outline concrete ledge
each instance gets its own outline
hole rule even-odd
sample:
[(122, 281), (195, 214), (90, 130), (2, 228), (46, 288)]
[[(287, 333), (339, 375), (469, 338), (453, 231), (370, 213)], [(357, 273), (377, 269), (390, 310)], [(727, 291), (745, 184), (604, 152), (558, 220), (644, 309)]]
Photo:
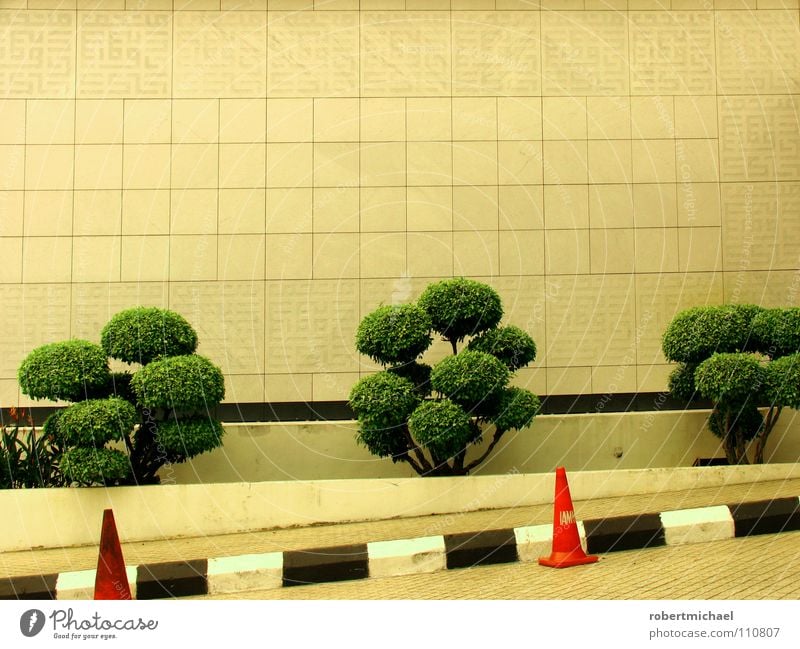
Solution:
[[(539, 525), (511, 529), (491, 530), (276, 553), (254, 554), (193, 561), (127, 566), (129, 580), (139, 599), (170, 598), (194, 595), (210, 595), (376, 577), (387, 577), (517, 561), (535, 563), (539, 557), (550, 555), (553, 525)], [(793, 497), (763, 501), (583, 521), (577, 521), (581, 545), (590, 554), (710, 541), (732, 538), (736, 522), (735, 537), (800, 530), (800, 499)], [(95, 570), (48, 575), (34, 575), (0, 580), (0, 599), (88, 599), (92, 597)]]

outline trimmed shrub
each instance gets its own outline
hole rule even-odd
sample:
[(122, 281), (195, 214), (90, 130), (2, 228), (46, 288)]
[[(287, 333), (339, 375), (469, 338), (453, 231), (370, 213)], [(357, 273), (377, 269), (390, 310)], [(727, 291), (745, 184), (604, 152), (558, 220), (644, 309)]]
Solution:
[(491, 287), (476, 281), (463, 278), (456, 278), (441, 281), (428, 286), (419, 298), (418, 303), (429, 315), (434, 330), (453, 343), (462, 341), (466, 336), (473, 336), (497, 326), (503, 315), (501, 300), (497, 292)]
[(132, 404), (118, 397), (112, 397), (105, 399), (93, 399), (72, 404), (62, 412), (57, 421), (57, 429), (60, 437), (66, 446), (100, 447), (111, 441), (120, 441), (130, 434), (138, 420), (136, 409)]
[(86, 486), (94, 484), (109, 485), (118, 484), (130, 476), (130, 463), (127, 455), (118, 450), (104, 448), (82, 447), (76, 447), (63, 452), (60, 463), (60, 468), (66, 479), (71, 482)]
[(756, 401), (765, 388), (765, 373), (763, 367), (753, 355), (740, 353), (734, 354), (724, 353), (713, 355), (699, 365), (695, 373), (695, 382), (698, 390), (702, 396), (713, 401), (723, 409), (735, 407), (748, 401)]
[(512, 372), (526, 366), (535, 359), (537, 350), (534, 340), (523, 330), (513, 325), (509, 325), (488, 330), (479, 336), (471, 340), (468, 345), (468, 349), (488, 353), (499, 359)]
[(108, 384), (110, 376), (106, 355), (101, 347), (86, 340), (73, 339), (66, 341), (43, 345), (31, 351), (23, 361), (18, 372), (18, 380), (23, 393), (34, 399), (75, 401), (85, 398), (87, 394), (102, 388)]
[(770, 404), (778, 404), (782, 407), (787, 407), (800, 410), (800, 353), (780, 357), (769, 363), (765, 368), (767, 389), (767, 398)]
[(116, 314), (104, 327), (101, 334), (101, 344), (107, 355), (123, 362), (146, 364), (158, 358), (192, 354), (197, 346), (197, 334), (189, 323), (180, 315), (172, 311), (153, 307), (136, 307)]
[(410, 363), (427, 350), (433, 340), (430, 334), (431, 322), (425, 311), (413, 304), (397, 306), (382, 306), (368, 315), (361, 321), (356, 334), (356, 347), (358, 351), (383, 365), (390, 365)]
[(504, 390), (500, 398), (497, 413), (492, 418), (492, 422), (497, 428), (505, 431), (514, 429), (521, 430), (531, 425), (541, 406), (539, 397), (527, 390), (517, 387), (509, 387)]
[(753, 320), (753, 334), (759, 341), (759, 351), (772, 358), (779, 358), (800, 352), (800, 307), (781, 309), (764, 309)]
[(388, 368), (388, 371), (406, 379), (413, 384), (419, 397), (424, 398), (430, 395), (432, 390), (430, 380), (432, 370), (431, 366), (424, 363), (414, 362)]
[(681, 363), (671, 371), (668, 381), (668, 388), (672, 395), (681, 400), (689, 401), (693, 399), (697, 396), (697, 392), (694, 375), (697, 368), (697, 364), (687, 363)]
[(740, 438), (745, 441), (750, 441), (756, 437), (764, 423), (763, 417), (754, 404), (748, 403), (732, 410), (723, 410), (715, 409), (710, 416), (708, 425), (712, 433), (719, 438), (724, 439), (728, 435)]
[(146, 408), (167, 408), (185, 412), (208, 409), (219, 403), (224, 397), (224, 378), (220, 370), (204, 356), (192, 355), (169, 357), (153, 361), (135, 373), (131, 382), (138, 404)]
[(469, 415), (457, 404), (446, 399), (436, 401), (425, 401), (416, 408), (408, 420), (409, 429), (417, 441), (430, 451), (433, 457), (445, 460), (454, 456), (466, 448), (476, 437), (476, 430), (472, 427)]
[(470, 412), (484, 413), (496, 407), (500, 393), (509, 381), (510, 375), (508, 368), (497, 358), (485, 352), (466, 350), (459, 354), (445, 358), (434, 367), (431, 374), (431, 384), (434, 390), (444, 395)]
[(404, 424), (410, 414), (417, 406), (420, 400), (413, 384), (404, 378), (388, 371), (383, 371), (360, 379), (352, 389), (350, 395), (349, 404), (359, 420), (368, 424), (375, 433), (379, 430), (391, 428)]
[(221, 423), (215, 419), (199, 417), (194, 417), (180, 420), (169, 420), (161, 423), (158, 428), (157, 437), (158, 444), (174, 463), (192, 458), (200, 454), (221, 446), (224, 430)]

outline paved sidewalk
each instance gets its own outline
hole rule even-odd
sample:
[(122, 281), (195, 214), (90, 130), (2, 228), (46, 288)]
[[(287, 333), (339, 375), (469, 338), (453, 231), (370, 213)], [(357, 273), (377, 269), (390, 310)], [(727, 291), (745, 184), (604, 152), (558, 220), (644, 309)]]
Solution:
[[(156, 563), (315, 548), (466, 532), (544, 524), (552, 522), (552, 505), (537, 506), (361, 523), (330, 525), (195, 538), (165, 540), (123, 544), (123, 553), (127, 565)], [(787, 497), (796, 497), (800, 492), (800, 479), (658, 493), (629, 497), (574, 501), (577, 519), (596, 519)], [(94, 569), (97, 562), (97, 545), (70, 548), (0, 553), (0, 578)]]

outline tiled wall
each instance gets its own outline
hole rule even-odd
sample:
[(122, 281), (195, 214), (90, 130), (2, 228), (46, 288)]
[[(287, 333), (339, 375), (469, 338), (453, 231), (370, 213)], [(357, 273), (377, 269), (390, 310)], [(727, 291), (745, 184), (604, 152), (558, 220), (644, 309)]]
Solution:
[(679, 307), (732, 300), (796, 305), (800, 288), (800, 19), (797, 0), (360, 0), (173, 0), (0, 0), (0, 405), (17, 404), (16, 370), (25, 353), (40, 344), (73, 336), (95, 338), (112, 313), (135, 303), (168, 306), (183, 313), (199, 330), (203, 351), (224, 367), (230, 402), (320, 401), (344, 398), (359, 374), (372, 368), (353, 351), (353, 333), (361, 317), (378, 304), (411, 300), (432, 279), (466, 274), (499, 288), (511, 321), (530, 330), (540, 347), (539, 359), (519, 380), (541, 394), (663, 390), (668, 369), (660, 352), (660, 333)]

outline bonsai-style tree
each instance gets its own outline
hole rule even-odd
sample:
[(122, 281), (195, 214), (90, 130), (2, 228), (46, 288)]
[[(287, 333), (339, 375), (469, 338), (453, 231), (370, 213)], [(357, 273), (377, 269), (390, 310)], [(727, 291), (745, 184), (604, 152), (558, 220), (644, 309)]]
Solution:
[[(352, 389), (349, 402), (359, 421), (357, 440), (375, 455), (406, 462), (419, 474), (425, 476), (466, 475), (486, 459), (507, 431), (525, 428), (531, 424), (540, 406), (539, 398), (527, 390), (508, 386), (512, 373), (534, 361), (537, 348), (530, 336), (515, 326), (499, 326), (503, 313), (500, 297), (490, 286), (459, 277), (429, 285), (416, 303), (394, 306), (381, 306), (362, 320), (356, 333), (356, 349), (384, 367), (383, 371), (364, 377)], [(419, 360), (432, 343), (435, 332), (451, 344), (453, 353), (432, 367)], [(470, 446), (481, 442), (485, 433), (493, 431), (491, 442), (479, 456), (467, 461)], [(467, 338), (469, 343), (460, 353), (458, 348)]]
[(688, 401), (701, 397), (712, 402), (712, 412), (708, 422), (709, 429), (722, 440), (729, 465), (749, 463), (748, 450), (752, 447), (752, 462), (763, 463), (766, 443), (784, 407), (798, 408), (800, 402), (800, 308), (766, 309), (751, 305), (724, 305), (692, 308), (677, 314), (662, 337), (662, 348), (666, 358), (679, 364), (670, 376), (669, 387), (674, 396)]
[[(68, 401), (73, 403), (47, 418), (43, 433), (59, 441), (61, 447), (60, 470), (69, 482), (81, 485), (152, 484), (159, 482), (158, 471), (163, 465), (181, 462), (221, 445), (222, 427), (210, 412), (224, 398), (224, 381), (221, 371), (206, 358), (195, 354), (197, 335), (189, 323), (177, 313), (157, 308), (136, 307), (116, 314), (102, 330), (101, 345), (83, 340), (71, 340), (45, 345), (33, 350), (21, 364), (18, 375), (21, 390), (31, 398)], [(131, 371), (111, 373), (108, 356), (131, 366)]]

